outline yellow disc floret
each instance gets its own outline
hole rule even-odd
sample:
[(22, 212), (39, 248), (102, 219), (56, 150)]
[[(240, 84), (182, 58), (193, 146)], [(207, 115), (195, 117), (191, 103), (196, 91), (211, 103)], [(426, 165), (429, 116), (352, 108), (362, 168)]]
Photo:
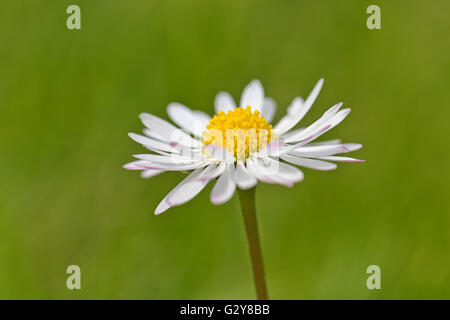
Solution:
[(245, 108), (237, 108), (226, 113), (221, 111), (210, 120), (203, 134), (203, 141), (204, 145), (215, 144), (227, 149), (239, 160), (243, 160), (248, 157), (251, 153), (258, 151), (268, 143), (273, 138), (272, 127), (264, 117), (256, 109), (253, 113), (249, 105)]

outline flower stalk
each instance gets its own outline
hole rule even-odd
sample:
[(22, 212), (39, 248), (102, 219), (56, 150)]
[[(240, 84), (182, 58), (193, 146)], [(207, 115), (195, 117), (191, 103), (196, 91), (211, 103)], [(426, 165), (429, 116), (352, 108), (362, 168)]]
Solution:
[(238, 189), (238, 193), (244, 220), (252, 267), (255, 286), (258, 301), (259, 300), (268, 300), (268, 296), (265, 278), (262, 254), (258, 229), (256, 212), (255, 201), (255, 187), (247, 190)]

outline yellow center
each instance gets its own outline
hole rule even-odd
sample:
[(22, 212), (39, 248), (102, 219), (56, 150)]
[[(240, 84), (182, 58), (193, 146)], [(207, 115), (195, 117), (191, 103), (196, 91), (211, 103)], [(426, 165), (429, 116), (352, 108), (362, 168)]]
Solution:
[(268, 143), (273, 138), (272, 127), (257, 110), (252, 113), (250, 106), (244, 108), (237, 108), (226, 113), (221, 111), (210, 120), (203, 134), (203, 141), (204, 145), (215, 144), (227, 149), (239, 160), (243, 160), (248, 157), (251, 153), (258, 151)]

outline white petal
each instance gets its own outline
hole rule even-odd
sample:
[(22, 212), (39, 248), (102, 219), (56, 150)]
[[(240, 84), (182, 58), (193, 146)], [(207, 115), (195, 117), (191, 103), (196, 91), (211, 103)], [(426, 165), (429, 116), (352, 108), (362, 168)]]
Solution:
[(303, 99), (300, 97), (295, 97), (287, 109), (287, 114), (281, 118), (281, 120), (276, 124), (274, 128), (278, 134), (282, 134), (286, 132), (292, 128), (301, 120), (308, 110), (304, 109), (305, 105)]
[(228, 165), (224, 172), (219, 178), (213, 188), (210, 197), (211, 202), (216, 205), (222, 204), (228, 201), (233, 195), (235, 191), (236, 185), (234, 178), (234, 165)]
[(154, 213), (156, 215), (158, 215), (164, 212), (170, 208), (170, 205), (166, 202), (166, 198), (164, 198), (159, 204), (155, 210)]
[(349, 149), (344, 146), (346, 145), (341, 144), (340, 145), (310, 146), (308, 145), (300, 147), (289, 152), (290, 156), (291, 155), (302, 157), (319, 157), (328, 156), (339, 153), (345, 153), (350, 151)]
[(276, 109), (276, 105), (275, 101), (271, 98), (270, 97), (266, 97), (264, 100), (264, 102), (261, 114), (268, 122), (271, 122), (272, 121), (275, 114)]
[(339, 156), (327, 156), (323, 157), (320, 157), (319, 159), (331, 161), (342, 162), (365, 162), (365, 160), (362, 160), (349, 157)]
[(201, 142), (193, 138), (189, 135), (165, 120), (150, 114), (146, 113), (141, 113), (140, 117), (145, 126), (152, 132), (155, 132), (164, 139), (164, 141), (174, 142), (190, 147), (196, 147), (201, 146)]
[(213, 144), (209, 144), (204, 148), (211, 158), (220, 161), (228, 163), (232, 163), (235, 161), (235, 157), (226, 149), (218, 145)]
[(289, 131), (289, 132), (284, 133), (282, 136), (285, 141), (290, 139), (291, 137), (299, 135), (302, 132), (307, 128), (297, 128), (299, 129), (294, 129)]
[(201, 137), (203, 132), (206, 128), (207, 124), (211, 117), (200, 111), (194, 111), (187, 107), (179, 103), (170, 103), (167, 108), (167, 112), (172, 121), (176, 124), (198, 137)]
[(333, 145), (340, 144), (342, 143), (341, 139), (334, 139), (333, 140), (329, 140), (317, 142), (315, 142), (308, 145), (312, 146), (327, 145)]
[(200, 181), (196, 178), (202, 173), (203, 169), (197, 169), (191, 173), (191, 174), (178, 184), (175, 188), (171, 190), (161, 202), (155, 210), (155, 214), (160, 214), (170, 208), (170, 207), (179, 205), (184, 203), (190, 200), (196, 196), (206, 185), (209, 181)]
[(205, 170), (198, 178), (198, 179), (203, 180), (211, 180), (217, 177), (223, 173), (224, 172), (228, 165), (224, 163), (222, 163), (208, 170)]
[(303, 180), (304, 178), (303, 172), (299, 169), (291, 165), (285, 163), (279, 162), (279, 169), (277, 175), (278, 175), (284, 179), (288, 180), (292, 180), (293, 182), (297, 182)]
[(220, 92), (216, 95), (215, 102), (215, 111), (217, 115), (220, 111), (222, 111), (226, 113), (229, 111), (234, 110), (236, 107), (234, 100), (231, 95), (227, 92)]
[(177, 150), (168, 144), (160, 141), (156, 140), (137, 134), (133, 133), (128, 133), (129, 137), (135, 141), (153, 150), (160, 150), (170, 152), (177, 152)]
[(288, 114), (287, 116), (289, 120), (285, 121), (279, 125), (275, 127), (276, 131), (280, 134), (282, 134), (288, 131), (297, 125), (309, 110), (315, 101), (322, 87), (323, 83), (323, 79), (320, 79), (316, 84), (306, 100), (304, 101), (299, 97), (294, 100), (291, 105), (288, 109)]
[(246, 165), (249, 172), (258, 179), (262, 181), (267, 182), (265, 176), (266, 176), (266, 172), (259, 162), (258, 163), (257, 159), (250, 159), (250, 158), (246, 160)]
[(149, 169), (141, 172), (141, 177), (144, 178), (148, 178), (153, 177), (164, 172), (164, 170), (157, 170)]
[(147, 128), (144, 128), (143, 131), (144, 134), (149, 137), (160, 141), (167, 141), (166, 139), (155, 131), (151, 130)]
[(294, 149), (288, 153), (295, 156), (308, 157), (319, 157), (330, 156), (339, 153), (346, 153), (354, 151), (363, 148), (361, 144), (354, 143), (336, 144), (328, 144), (312, 143)]
[(170, 153), (156, 149), (151, 147), (145, 146), (143, 146), (147, 149), (151, 151), (159, 154), (160, 155), (169, 156), (173, 153)]
[(247, 85), (242, 94), (240, 103), (240, 107), (244, 108), (249, 105), (253, 110), (257, 110), (261, 112), (263, 106), (264, 100), (264, 90), (259, 80), (253, 80)]
[(196, 111), (193, 111), (196, 118), (194, 124), (194, 134), (200, 137), (201, 139), (203, 136), (203, 131), (205, 131), (208, 124), (211, 118), (212, 117), (208, 114), (204, 112), (199, 110), (194, 110)]
[(244, 190), (249, 189), (253, 187), (257, 184), (257, 180), (253, 175), (245, 166), (240, 160), (237, 164), (235, 174), (235, 180), (239, 188)]
[(202, 191), (204, 187), (208, 184), (209, 180), (200, 180), (196, 179), (198, 180), (193, 180), (186, 183), (173, 190), (168, 197), (167, 202), (170, 206), (175, 206), (180, 205), (192, 199)]
[(201, 179), (203, 176), (207, 175), (213, 171), (216, 170), (217, 166), (217, 164), (213, 162), (211, 162), (202, 172), (197, 178), (197, 179)]
[(332, 170), (336, 168), (337, 166), (336, 164), (320, 160), (311, 159), (307, 158), (303, 158), (287, 155), (282, 155), (281, 158), (282, 159), (290, 163), (304, 167), (317, 170), (324, 170), (322, 171)]

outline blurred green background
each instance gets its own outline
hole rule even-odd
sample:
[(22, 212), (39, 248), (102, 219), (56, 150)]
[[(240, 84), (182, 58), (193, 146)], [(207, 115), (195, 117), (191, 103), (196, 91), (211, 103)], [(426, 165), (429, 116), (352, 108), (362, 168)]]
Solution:
[[(239, 97), (244, 86), (255, 77), (261, 80), (268, 95), (278, 102), (277, 120), (285, 113), (287, 105), (297, 95), (306, 96), (319, 78), (325, 77), (324, 89), (303, 124), (312, 122), (334, 103), (341, 101), (354, 110), (347, 119), (322, 138), (364, 143), (363, 149), (352, 154), (367, 161), (362, 164), (342, 164), (333, 172), (317, 172), (305, 169), (305, 180), (291, 188), (260, 184), (257, 189), (257, 204), (270, 297), (276, 299), (377, 299), (450, 298), (449, 104), (450, 66), (448, 1), (258, 1), (254, 0), (92, 1), (33, 1), (5, 0), (0, 15), (0, 298), (89, 299), (251, 299), (255, 297), (242, 219), (236, 196), (222, 207), (209, 203), (211, 185), (192, 201), (156, 217), (152, 214), (159, 201), (184, 177), (182, 173), (166, 173), (146, 181), (136, 173), (122, 169), (122, 165), (146, 150), (128, 138), (127, 133), (143, 130), (137, 114), (146, 111), (168, 119), (164, 108), (174, 100), (211, 113), (216, 92), (226, 90)], [(66, 290), (66, 267), (72, 263), (81, 266), (83, 290)], [(81, 6), (82, 29), (70, 31), (66, 29), (66, 7), (72, 3)], [(382, 30), (366, 29), (366, 7), (371, 4), (380, 5)], [(366, 268), (373, 263), (381, 267), (381, 290), (368, 291)]]

